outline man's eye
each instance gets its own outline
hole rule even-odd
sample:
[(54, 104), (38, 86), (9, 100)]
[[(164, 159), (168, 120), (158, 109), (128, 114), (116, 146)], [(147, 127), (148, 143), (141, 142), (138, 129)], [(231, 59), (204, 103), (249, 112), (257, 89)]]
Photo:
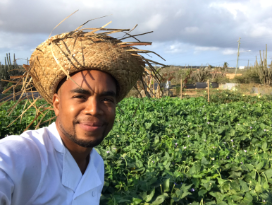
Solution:
[(112, 102), (114, 102), (114, 100), (109, 98), (103, 98), (103, 101)]
[(73, 96), (73, 98), (77, 98), (82, 99), (85, 97), (82, 95), (75, 95), (77, 96)]

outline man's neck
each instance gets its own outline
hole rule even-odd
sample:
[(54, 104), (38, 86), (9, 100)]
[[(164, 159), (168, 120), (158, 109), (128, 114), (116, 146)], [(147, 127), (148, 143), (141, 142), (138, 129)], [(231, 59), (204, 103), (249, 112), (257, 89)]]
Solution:
[(69, 142), (65, 141), (65, 137), (64, 139), (62, 138), (63, 143), (64, 145), (69, 151), (75, 160), (83, 175), (88, 165), (90, 158), (90, 153), (92, 149), (93, 148), (85, 148), (78, 145), (79, 148), (72, 146), (74, 147), (69, 146)]
[(90, 158), (90, 154), (92, 150), (92, 148), (90, 147), (83, 147), (77, 144), (67, 137), (63, 135), (63, 133), (59, 130), (58, 126), (56, 126), (61, 138), (64, 145), (69, 151), (78, 165), (83, 175), (88, 165)]

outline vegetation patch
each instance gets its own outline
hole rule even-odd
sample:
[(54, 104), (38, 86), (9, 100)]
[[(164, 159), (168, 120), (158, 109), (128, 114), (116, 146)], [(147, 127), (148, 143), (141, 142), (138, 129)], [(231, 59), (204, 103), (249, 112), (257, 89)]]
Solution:
[[(177, 98), (148, 99), (128, 98), (119, 103), (121, 110), (117, 110), (115, 124), (112, 130), (102, 143), (96, 148), (103, 158), (105, 163), (105, 182), (101, 199), (101, 204), (189, 204), (199, 205), (224, 204), (240, 205), (259, 204), (272, 204), (272, 140), (271, 136), (272, 130), (272, 122), (271, 118), (272, 108), (271, 99), (262, 97), (238, 96), (225, 96), (221, 92), (221, 97), (211, 103), (207, 102), (205, 98), (193, 98), (181, 100)], [(5, 127), (12, 119), (20, 114), (24, 105), (18, 105), (12, 117), (7, 117), (7, 111), (13, 102), (3, 105), (0, 112), (1, 136), (8, 134), (20, 134), (35, 115), (35, 110), (29, 110), (26, 116), (19, 120), (9, 128)], [(227, 97), (232, 97), (232, 102), (228, 101)]]

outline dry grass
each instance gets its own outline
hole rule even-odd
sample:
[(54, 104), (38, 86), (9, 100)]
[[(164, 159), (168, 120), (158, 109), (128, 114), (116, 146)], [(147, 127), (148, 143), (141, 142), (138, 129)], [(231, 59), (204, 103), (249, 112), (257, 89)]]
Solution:
[[(237, 70), (237, 74), (235, 77), (235, 69), (227, 69), (227, 76), (222, 78), (218, 80), (219, 84), (226, 83), (238, 83), (238, 86), (236, 87), (236, 91), (243, 94), (248, 95), (258, 95), (258, 93), (253, 93), (254, 86), (259, 91), (261, 95), (268, 95), (272, 94), (272, 87), (263, 85), (261, 85), (256, 71), (255, 69), (251, 69)], [(171, 81), (171, 85), (175, 87), (170, 90), (170, 96), (176, 97), (180, 95), (180, 79), (183, 79), (189, 69), (182, 68), (177, 66), (170, 66), (160, 70), (159, 72), (162, 76), (165, 74), (172, 74), (173, 78)], [(208, 89), (188, 89), (183, 91), (184, 97), (197, 97), (205, 95)], [(127, 97), (133, 96), (135, 97), (139, 97), (137, 91), (133, 89), (128, 93)], [(211, 95), (216, 92), (220, 92), (222, 88), (218, 89), (219, 90), (210, 88)], [(192, 83), (189, 79), (188, 84)]]

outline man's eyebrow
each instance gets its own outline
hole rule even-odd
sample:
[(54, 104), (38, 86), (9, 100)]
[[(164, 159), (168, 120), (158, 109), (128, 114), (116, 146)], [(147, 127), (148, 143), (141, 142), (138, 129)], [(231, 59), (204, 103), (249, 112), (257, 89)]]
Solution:
[(106, 91), (99, 94), (101, 96), (107, 96), (116, 97), (116, 93), (113, 91)]
[[(87, 95), (91, 95), (91, 92), (87, 90), (79, 88), (76, 88), (72, 90), (69, 92), (74, 93), (83, 94)], [(113, 91), (106, 91), (101, 93), (100, 92), (99, 96), (107, 96), (116, 97), (116, 93)]]
[(76, 88), (70, 91), (71, 93), (75, 93), (89, 95), (91, 94), (89, 91), (81, 88)]

